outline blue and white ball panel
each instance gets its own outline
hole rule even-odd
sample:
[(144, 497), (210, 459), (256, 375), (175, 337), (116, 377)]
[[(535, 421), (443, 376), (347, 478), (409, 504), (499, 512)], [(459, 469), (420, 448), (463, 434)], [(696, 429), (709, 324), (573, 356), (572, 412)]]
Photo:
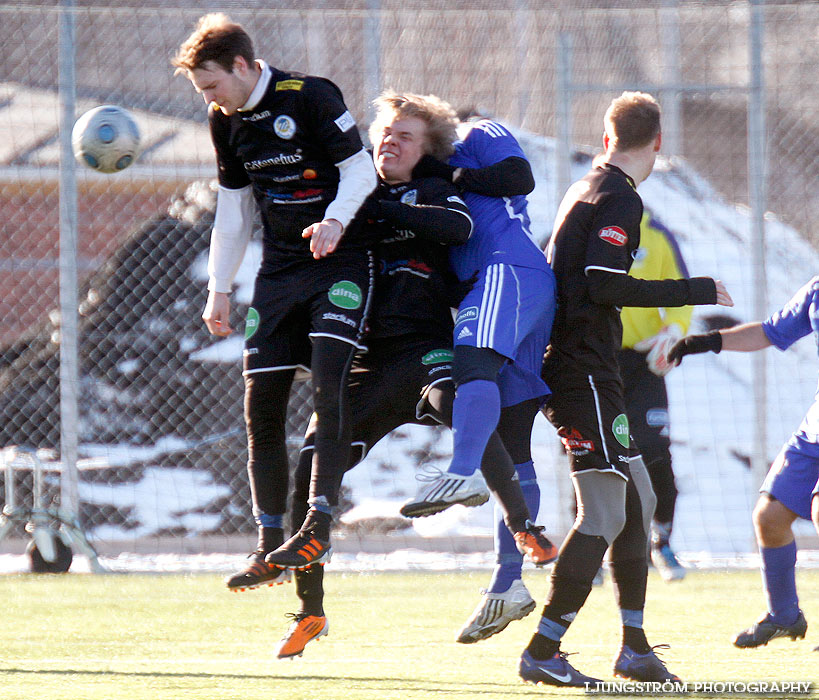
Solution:
[(784, 445), (773, 464), (760, 488), (760, 492), (769, 494), (799, 516), (805, 519), (811, 520), (811, 501), (815, 494), (819, 493), (819, 456), (805, 452), (801, 443), (793, 439)]

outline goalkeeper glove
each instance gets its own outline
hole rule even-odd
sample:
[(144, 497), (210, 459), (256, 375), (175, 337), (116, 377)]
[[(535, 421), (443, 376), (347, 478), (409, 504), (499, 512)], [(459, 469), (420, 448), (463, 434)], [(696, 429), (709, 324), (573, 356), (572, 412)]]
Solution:
[(456, 168), (445, 163), (425, 153), (415, 166), (412, 172), (412, 179), (427, 177), (437, 177), (443, 179), (448, 182), (452, 183)]
[(718, 354), (722, 348), (722, 337), (718, 329), (708, 333), (699, 335), (691, 335), (681, 339), (675, 343), (668, 353), (667, 360), (674, 366), (680, 363), (684, 356), (690, 354), (697, 354), (711, 351)]
[(680, 328), (676, 323), (662, 328), (657, 334), (635, 344), (634, 349), (641, 352), (647, 352), (646, 361), (651, 372), (658, 376), (665, 376), (674, 366), (667, 361), (667, 354), (670, 349), (683, 335)]

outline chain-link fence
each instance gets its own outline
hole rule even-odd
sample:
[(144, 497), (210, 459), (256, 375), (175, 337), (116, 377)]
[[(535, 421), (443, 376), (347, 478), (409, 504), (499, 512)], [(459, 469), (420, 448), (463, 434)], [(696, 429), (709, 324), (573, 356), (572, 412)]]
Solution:
[[(174, 76), (169, 59), (210, 3), (143, 3), (139, 8), (124, 2), (0, 6), (0, 198), (0, 407), (0, 446), (27, 445), (60, 454), (59, 165), (60, 72), (67, 43), (59, 22), (71, 17), (77, 115), (97, 104), (120, 104), (134, 111), (143, 133), (143, 153), (135, 166), (115, 176), (99, 176), (77, 166), (78, 199), (80, 520), (94, 541), (122, 548), (185, 548), (186, 537), (209, 536), (209, 549), (231, 547), (228, 535), (252, 532), (245, 464), (240, 340), (214, 341), (201, 324), (209, 231), (213, 216), (212, 152), (205, 122), (205, 107), (184, 76)], [(667, 107), (666, 163), (645, 197), (655, 210), (685, 233), (702, 225), (702, 213), (679, 209), (681, 191), (705, 208), (709, 197), (728, 208), (748, 204), (748, 89), (750, 82), (749, 29), (753, 3), (645, 2), (637, 9), (578, 2), (533, 3), (397, 2), (328, 3), (317, 0), (274, 11), (256, 2), (229, 5), (228, 12), (253, 35), (258, 55), (276, 66), (327, 76), (339, 85), (359, 125), (367, 124), (371, 99), (384, 87), (439, 94), (457, 106), (473, 105), (518, 129), (539, 183), (531, 202), (535, 229), (542, 240), (549, 234), (556, 204), (554, 139), (569, 108), (572, 144), (598, 144), (605, 104), (626, 86), (653, 90)], [(811, 87), (819, 50), (819, 5), (765, 3), (763, 9), (768, 205), (779, 219), (815, 242), (812, 224), (819, 201), (811, 186), (819, 167), (816, 132), (819, 97)], [(380, 454), (371, 496), (382, 478), (393, 498), (399, 497), (394, 464), (442, 458), (443, 433), (409, 431), (411, 444)], [(551, 437), (535, 434), (545, 492), (565, 495), (563, 464)], [(305, 387), (296, 385), (290, 424), (294, 450), (310, 408)], [(560, 36), (571, 38), (573, 91), (568, 106), (557, 85), (564, 48)], [(746, 534), (731, 537), (734, 550), (750, 546), (749, 504), (755, 485), (743, 482), (745, 494), (736, 508)], [(254, 261), (252, 249), (236, 289), (234, 327), (241, 327)], [(709, 223), (747, 252), (752, 243), (724, 215)], [(570, 507), (555, 496), (545, 520), (556, 530), (565, 528)], [(771, 428), (771, 450), (795, 424), (790, 413)], [(697, 414), (702, 395), (682, 393), (681, 416)], [(712, 489), (692, 466), (680, 490)], [(771, 301), (779, 301), (800, 283), (792, 267)], [(572, 156), (575, 176), (589, 161), (582, 148)], [(31, 488), (26, 471), (16, 485), (23, 499)], [(816, 255), (808, 245), (799, 259), (812, 265)], [(738, 446), (745, 433), (727, 428)], [(741, 295), (748, 291), (750, 277), (742, 277)], [(702, 444), (719, 443), (716, 432)]]

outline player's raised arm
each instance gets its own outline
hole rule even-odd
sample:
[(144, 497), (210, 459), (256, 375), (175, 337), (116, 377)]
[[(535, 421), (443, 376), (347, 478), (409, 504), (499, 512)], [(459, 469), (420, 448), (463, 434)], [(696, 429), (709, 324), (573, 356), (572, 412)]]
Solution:
[(718, 353), (724, 350), (751, 352), (766, 348), (772, 345), (764, 331), (761, 322), (753, 322), (725, 329), (712, 331), (705, 334), (691, 335), (679, 340), (668, 352), (668, 361), (674, 365), (679, 364), (686, 355), (710, 352)]

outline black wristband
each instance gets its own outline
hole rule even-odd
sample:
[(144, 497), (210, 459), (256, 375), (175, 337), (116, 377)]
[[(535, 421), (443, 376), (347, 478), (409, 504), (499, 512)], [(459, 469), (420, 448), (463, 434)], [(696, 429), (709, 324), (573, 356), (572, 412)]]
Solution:
[(668, 353), (667, 360), (675, 365), (680, 362), (685, 355), (709, 352), (719, 353), (722, 348), (722, 337), (718, 329), (705, 334), (686, 336), (674, 344)]

